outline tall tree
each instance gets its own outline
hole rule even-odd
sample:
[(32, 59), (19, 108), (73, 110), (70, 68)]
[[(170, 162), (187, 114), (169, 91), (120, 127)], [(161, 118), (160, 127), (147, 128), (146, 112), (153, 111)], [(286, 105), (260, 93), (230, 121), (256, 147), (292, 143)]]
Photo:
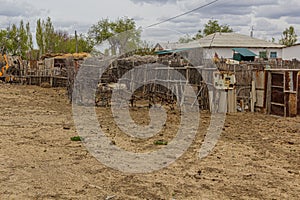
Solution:
[(0, 53), (2, 53), (6, 52), (8, 45), (8, 31), (6, 30), (0, 30)]
[(40, 51), (40, 55), (44, 54), (45, 52), (44, 31), (43, 29), (44, 25), (43, 21), (40, 19), (37, 20), (36, 33), (36, 40), (38, 47)]
[(44, 34), (45, 50), (46, 52), (44, 53), (50, 53), (54, 52), (54, 48), (55, 44), (52, 42), (55, 36), (54, 26), (53, 25), (50, 17), (49, 16), (44, 24), (44, 32), (43, 36)]
[[(21, 20), (19, 26), (13, 24), (9, 26), (6, 30), (0, 30), (0, 51), (9, 54), (17, 55), (22, 56), (23, 59), (31, 59), (26, 56), (35, 57), (33, 58), (37, 59), (39, 55), (46, 53), (76, 53), (76, 46), (78, 46), (78, 51), (90, 53), (94, 50), (94, 45), (91, 40), (83, 35), (80, 35), (76, 40), (74, 36), (70, 36), (68, 33), (61, 31), (55, 31), (54, 27), (49, 16), (46, 21), (39, 19), (37, 20), (36, 33), (36, 40), (39, 50), (34, 52), (33, 56), (33, 43), (32, 34), (30, 30), (30, 25), (28, 21), (25, 25), (24, 20)], [(31, 54), (27, 53), (31, 50)]]
[(30, 25), (29, 22), (27, 22), (26, 27), (27, 37), (28, 35), (27, 45), (29, 49), (29, 50), (33, 50), (33, 41), (32, 34), (30, 29)]
[(216, 20), (209, 20), (207, 24), (205, 24), (203, 32), (205, 37), (206, 36), (217, 32), (229, 33), (227, 32), (233, 32), (233, 30), (228, 26), (230, 25), (219, 25), (219, 22)]
[(282, 37), (283, 38), (279, 40), (279, 43), (283, 45), (290, 46), (294, 45), (297, 41), (297, 35), (293, 26), (288, 27), (290, 28), (286, 28), (283, 32)]
[(21, 20), (20, 23), (18, 31), (18, 40), (19, 38), (18, 43), (19, 43), (18, 46), (18, 50), (17, 54), (23, 57), (24, 58), (26, 58), (26, 55), (29, 49), (28, 43), (29, 37), (28, 37), (26, 29), (25, 29), (23, 20)]
[(29, 27), (29, 22), (28, 22), (25, 27), (23, 20), (21, 20), (19, 26), (18, 26), (14, 24), (10, 25), (6, 30), (1, 30), (0, 33), (0, 41), (1, 49), (3, 53), (21, 56), (24, 60), (25, 58), (26, 60), (28, 51), (32, 49), (33, 48), (32, 41), (32, 36)]
[(120, 18), (115, 21), (111, 21), (107, 19), (103, 19), (97, 22), (99, 23), (92, 25), (88, 32), (89, 37), (93, 40), (95, 44), (99, 44), (107, 40), (109, 43), (111, 49), (111, 53), (112, 55), (116, 55), (116, 54), (119, 49), (119, 53), (122, 53), (126, 51), (124, 50), (130, 48), (134, 49), (139, 45), (140, 41), (140, 35), (141, 31), (137, 28), (134, 20), (124, 17), (126, 18)]
[(114, 56), (116, 53), (116, 43), (114, 39), (111, 37), (114, 36), (116, 34), (114, 30), (115, 26), (115, 22), (111, 22), (107, 19), (103, 19), (99, 21), (98, 20), (97, 24), (92, 25), (88, 32), (89, 37), (93, 39), (95, 43), (95, 44), (99, 44), (105, 41), (107, 39), (111, 47), (111, 52)]
[(203, 30), (199, 29), (195, 36), (191, 38), (186, 36), (179, 39), (179, 42), (182, 43), (191, 42), (189, 41), (200, 39), (208, 35), (218, 32), (228, 33), (229, 32), (233, 32), (233, 29), (228, 25), (220, 25), (218, 21), (216, 20), (210, 20), (204, 25), (204, 29)]
[[(36, 40), (40, 51), (40, 55), (44, 54), (45, 53), (75, 53), (76, 51), (76, 41), (75, 37), (71, 36), (66, 32), (65, 31), (55, 30), (55, 29), (52, 22), (50, 17), (49, 16), (46, 20), (46, 21), (39, 19), (37, 20), (36, 35)], [(86, 52), (90, 53), (93, 49), (93, 43), (87, 38), (82, 35), (80, 35), (77, 39), (78, 51), (81, 52)]]
[(9, 53), (15, 55), (17, 54), (19, 47), (19, 42), (18, 29), (16, 25), (14, 24), (13, 23), (11, 27), (8, 27), (8, 36), (7, 53)]

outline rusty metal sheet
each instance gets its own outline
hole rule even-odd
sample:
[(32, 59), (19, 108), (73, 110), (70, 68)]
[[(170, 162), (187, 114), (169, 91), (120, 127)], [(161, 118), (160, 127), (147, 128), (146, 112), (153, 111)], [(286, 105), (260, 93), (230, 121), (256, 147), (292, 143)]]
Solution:
[(300, 72), (298, 72), (297, 79), (298, 79), (297, 83), (298, 81), (297, 88), (298, 88), (297, 91), (297, 111), (298, 109), (297, 114), (300, 115)]
[(287, 95), (289, 95), (289, 103), (288, 101), (289, 105), (288, 107), (289, 109), (289, 113), (288, 111), (289, 115), (287, 116), (291, 117), (295, 117), (297, 114), (297, 95), (295, 93), (291, 93)]
[(258, 89), (264, 89), (265, 87), (265, 71), (257, 71), (253, 72), (253, 77), (255, 77), (255, 82), (257, 90)]

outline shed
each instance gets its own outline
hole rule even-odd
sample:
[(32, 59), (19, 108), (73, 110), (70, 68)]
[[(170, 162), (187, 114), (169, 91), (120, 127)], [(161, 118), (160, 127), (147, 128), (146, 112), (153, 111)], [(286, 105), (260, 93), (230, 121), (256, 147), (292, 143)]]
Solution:
[(233, 54), (233, 60), (242, 61), (253, 61), (255, 60), (255, 56), (257, 56), (256, 54), (246, 48), (234, 48), (232, 49), (234, 53)]

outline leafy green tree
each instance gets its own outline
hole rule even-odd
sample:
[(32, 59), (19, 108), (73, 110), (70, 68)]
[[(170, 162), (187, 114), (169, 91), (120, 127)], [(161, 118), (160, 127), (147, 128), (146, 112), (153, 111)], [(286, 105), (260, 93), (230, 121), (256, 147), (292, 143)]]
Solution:
[(208, 35), (218, 32), (228, 33), (229, 32), (233, 32), (233, 29), (228, 25), (220, 25), (218, 21), (216, 20), (210, 20), (204, 25), (204, 29), (202, 31), (201, 29), (199, 30), (198, 31), (194, 37), (190, 38), (185, 36), (185, 37), (179, 39), (179, 42), (182, 43), (186, 43), (191, 41), (194, 40), (200, 39)]
[(141, 43), (140, 36), (141, 38), (141, 31), (136, 28), (136, 25), (134, 20), (133, 19), (125, 18), (120, 18), (116, 21), (115, 26), (115, 32), (118, 34), (116, 39), (117, 43), (117, 47), (119, 50), (119, 52), (120, 54), (124, 52), (129, 50), (133, 50), (139, 48), (139, 44)]
[(6, 30), (0, 30), (0, 53), (2, 53), (6, 52), (8, 44), (8, 31)]
[(230, 25), (219, 25), (218, 21), (216, 20), (209, 20), (207, 24), (205, 24), (203, 32), (205, 37), (206, 36), (217, 32), (227, 33), (232, 32), (234, 31), (228, 26)]
[(0, 33), (0, 42), (2, 53), (10, 54), (14, 55), (18, 55), (25, 59), (27, 58), (27, 52), (33, 48), (32, 37), (29, 26), (30, 27), (29, 23), (27, 23), (25, 27), (23, 20), (21, 20), (19, 26), (17, 27), (14, 23), (5, 30), (1, 30)]
[(55, 37), (55, 33), (53, 25), (50, 17), (49, 16), (44, 24), (44, 31), (43, 36), (44, 34), (45, 49), (45, 53), (53, 53), (54, 51), (54, 47), (55, 45), (53, 41)]
[(67, 32), (61, 31), (56, 31), (52, 36), (52, 45), (53, 47), (52, 52), (55, 53), (75, 53), (76, 51), (76, 44), (77, 42), (78, 52), (85, 52), (90, 53), (93, 49), (93, 44), (89, 42), (87, 38), (82, 35), (77, 36), (77, 40), (74, 36), (70, 36)]
[(283, 45), (290, 46), (294, 45), (297, 41), (297, 35), (293, 26), (289, 26), (291, 27), (285, 29), (283, 32), (282, 39), (279, 40), (279, 43)]
[(50, 17), (49, 16), (46, 20), (46, 21), (39, 19), (37, 21), (36, 35), (36, 39), (40, 52), (41, 55), (45, 53), (75, 53), (76, 51), (76, 42), (77, 44), (79, 53), (80, 52), (85, 52), (89, 53), (93, 50), (93, 46), (94, 46), (91, 40), (81, 35), (76, 39), (75, 37), (71, 36), (66, 32), (60, 30), (56, 31), (53, 25)]
[(107, 39), (111, 47), (111, 51), (114, 56), (116, 53), (116, 44), (117, 46), (115, 39), (111, 36), (114, 36), (116, 33), (114, 29), (115, 29), (115, 23), (113, 22), (111, 22), (107, 19), (103, 19), (99, 21), (98, 22), (98, 23), (91, 26), (91, 27), (88, 32), (89, 37), (93, 39), (95, 43), (95, 44), (99, 44), (105, 41)]
[(195, 40), (203, 38), (202, 30), (198, 30), (197, 34), (192, 38)]
[[(67, 41), (69, 38), (67, 33), (62, 31), (56, 31), (55, 33), (51, 33), (51, 39), (52, 37), (51, 44), (51, 52), (54, 53), (67, 53), (67, 44), (66, 46)], [(48, 47), (48, 52), (50, 51)]]
[(7, 49), (7, 53), (15, 55), (17, 54), (19, 48), (19, 44), (18, 29), (16, 25), (14, 24), (13, 23), (11, 27), (8, 27), (8, 38)]
[(116, 55), (116, 54), (118, 50), (120, 54), (121, 53), (125, 52), (125, 49), (132, 48), (132, 49), (137, 48), (140, 42), (140, 37), (141, 31), (137, 28), (134, 20), (124, 17), (126, 18), (120, 18), (115, 21), (111, 21), (107, 19), (103, 19), (97, 22), (99, 23), (92, 25), (88, 32), (89, 37), (93, 40), (95, 44), (99, 44), (107, 40), (110, 46), (112, 55)]
[(53, 40), (55, 36), (54, 26), (53, 25), (50, 17), (47, 17), (46, 21), (39, 19), (37, 20), (36, 33), (36, 38), (37, 44), (39, 48), (41, 54), (47, 53), (51, 53), (54, 51), (54, 47)]
[[(28, 21), (25, 26), (23, 19), (21, 20), (19, 26), (13, 24), (5, 30), (0, 30), (0, 51), (6, 53), (6, 54), (19, 55), (24, 59), (31, 59), (29, 58), (37, 59), (41, 55), (45, 53), (76, 53), (76, 46), (78, 46), (78, 51), (90, 53), (94, 50), (94, 44), (91, 39), (82, 35), (76, 38), (63, 31), (55, 31), (54, 27), (49, 16), (46, 21), (39, 19), (37, 20), (36, 33), (36, 39), (39, 50), (37, 51), (33, 51), (33, 43), (32, 34), (30, 30), (30, 25)], [(27, 57), (30, 56), (30, 58)]]
[(26, 58), (26, 55), (29, 50), (30, 47), (28, 45), (29, 36), (28, 36), (26, 28), (24, 27), (24, 23), (22, 19), (20, 22), (20, 23), (18, 31), (18, 40), (19, 38), (18, 43), (19, 43), (18, 45), (18, 49), (17, 54), (21, 56), (22, 58)]
[(36, 33), (36, 41), (41, 55), (45, 53), (45, 47), (44, 36), (44, 32), (43, 28), (44, 24), (42, 20), (40, 19), (37, 20)]
[[(78, 47), (78, 52), (87, 52), (89, 53), (93, 51), (94, 49), (94, 45), (93, 41), (89, 38), (85, 36), (82, 34), (80, 34), (77, 39)], [(75, 40), (75, 43), (76, 41), (75, 37), (73, 40)], [(76, 49), (75, 50), (76, 52)]]
[(27, 22), (26, 27), (27, 37), (28, 35), (27, 45), (29, 49), (29, 50), (33, 50), (33, 41), (32, 34), (30, 29), (30, 25), (29, 22)]

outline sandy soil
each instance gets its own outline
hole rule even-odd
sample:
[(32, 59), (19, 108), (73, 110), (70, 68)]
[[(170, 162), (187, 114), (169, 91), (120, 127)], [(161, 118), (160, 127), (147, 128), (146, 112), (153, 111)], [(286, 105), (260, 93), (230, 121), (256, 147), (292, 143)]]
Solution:
[[(196, 199), (299, 199), (300, 193), (300, 118), (282, 118), (260, 114), (240, 113), (227, 115), (226, 121), (221, 137), (212, 153), (204, 159), (198, 159), (198, 151), (209, 123), (209, 114), (205, 113), (201, 114), (201, 127), (194, 142), (185, 154), (173, 164), (162, 170), (146, 174), (126, 174), (107, 167), (95, 159), (80, 142), (71, 141), (70, 138), (77, 135), (72, 118), (71, 106), (66, 98), (64, 89), (48, 89), (32, 86), (0, 85), (1, 90), (0, 95), (0, 118), (1, 122), (0, 131), (0, 199), (110, 199), (114, 200), (133, 199)], [(114, 143), (127, 150), (144, 152), (161, 148), (153, 144), (156, 139), (171, 140), (178, 126), (179, 115), (176, 111), (168, 113), (168, 120), (164, 132), (148, 140), (143, 141), (130, 138), (123, 134), (112, 122), (112, 116), (109, 108), (97, 108), (102, 127)], [(147, 124), (149, 120), (147, 116), (148, 109), (140, 106), (131, 110), (131, 115), (138, 123)]]

